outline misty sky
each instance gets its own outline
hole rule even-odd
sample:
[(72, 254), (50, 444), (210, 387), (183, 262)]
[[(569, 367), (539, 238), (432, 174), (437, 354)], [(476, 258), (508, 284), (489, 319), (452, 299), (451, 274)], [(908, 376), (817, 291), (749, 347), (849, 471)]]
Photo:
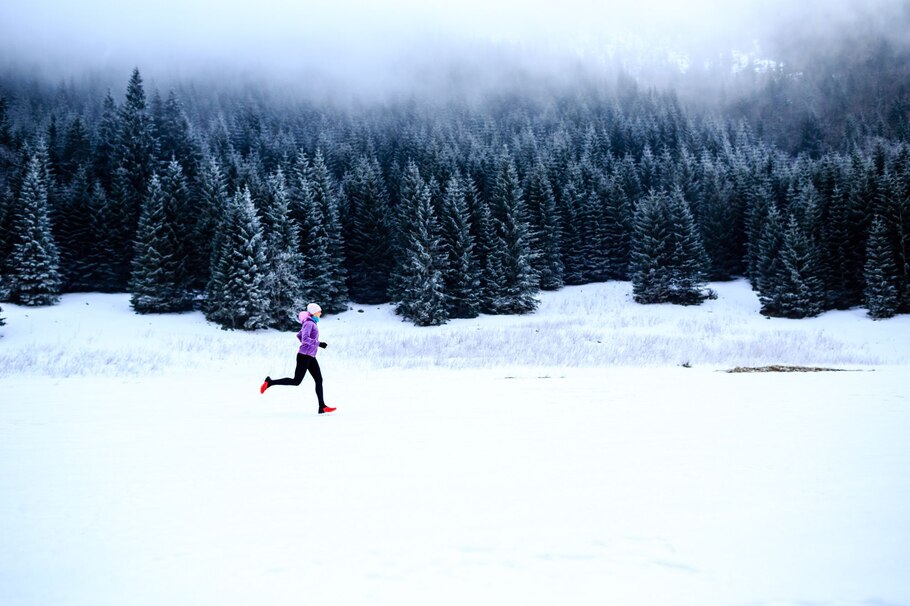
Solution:
[(352, 78), (385, 78), (408, 60), (445, 61), (473, 49), (482, 49), (473, 59), (483, 58), (483, 49), (508, 47), (537, 58), (546, 55), (596, 56), (619, 41), (662, 39), (683, 47), (737, 45), (746, 49), (781, 22), (823, 28), (849, 22), (857, 10), (875, 11), (877, 5), (894, 5), (907, 0), (811, 0), (807, 2), (775, 0), (626, 0), (622, 1), (562, 0), (553, 3), (539, 0), (401, 0), (394, 2), (359, 0), (296, 1), (292, 0), (138, 0), (1, 0), (0, 5), (0, 49), (5, 63), (40, 67), (57, 76), (70, 70), (138, 67), (187, 73), (200, 66), (272, 71), (314, 69)]

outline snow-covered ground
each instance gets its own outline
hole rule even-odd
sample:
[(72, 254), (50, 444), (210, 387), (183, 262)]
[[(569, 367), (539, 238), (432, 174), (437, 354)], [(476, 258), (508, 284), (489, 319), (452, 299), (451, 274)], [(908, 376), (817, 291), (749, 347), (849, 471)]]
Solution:
[[(718, 284), (719, 299), (696, 308), (632, 305), (627, 284), (615, 283), (544, 293), (539, 313), (524, 317), (484, 317), (423, 330), (399, 321), (387, 306), (360, 307), (319, 324), (329, 348), (319, 354), (333, 415), (317, 416), (312, 384), (257, 392), (262, 377), (290, 374), (296, 347), (293, 333), (222, 331), (195, 315), (133, 316), (124, 295), (70, 294), (56, 307), (33, 309), (3, 305), (7, 326), (0, 327), (0, 605), (356, 604), (883, 605), (910, 604), (910, 317), (873, 323), (858, 309), (801, 321), (765, 320), (745, 283)], [(851, 372), (728, 374), (721, 369), (779, 363), (839, 367)]]

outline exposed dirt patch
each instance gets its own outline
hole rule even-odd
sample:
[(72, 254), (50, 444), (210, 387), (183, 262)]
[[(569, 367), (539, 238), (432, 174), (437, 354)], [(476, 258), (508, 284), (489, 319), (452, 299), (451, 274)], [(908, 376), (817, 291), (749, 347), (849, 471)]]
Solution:
[(771, 366), (753, 367), (738, 367), (725, 371), (728, 373), (751, 373), (774, 372), (845, 372), (847, 369), (842, 369), (819, 367), (791, 366), (785, 365), (769, 365)]

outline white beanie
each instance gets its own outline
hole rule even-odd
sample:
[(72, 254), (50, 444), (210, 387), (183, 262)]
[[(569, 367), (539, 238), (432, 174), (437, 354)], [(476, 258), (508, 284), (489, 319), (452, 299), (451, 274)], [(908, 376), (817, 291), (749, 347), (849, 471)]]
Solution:
[(317, 304), (315, 303), (312, 303), (308, 304), (306, 309), (309, 314), (314, 315), (322, 311), (321, 307)]

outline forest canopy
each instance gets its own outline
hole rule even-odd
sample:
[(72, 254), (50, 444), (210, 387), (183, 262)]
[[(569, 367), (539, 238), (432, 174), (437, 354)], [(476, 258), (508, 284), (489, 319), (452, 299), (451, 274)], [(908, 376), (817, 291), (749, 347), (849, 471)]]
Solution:
[(319, 300), (328, 313), (344, 310), (349, 302), (393, 302), (404, 317), (424, 326), (484, 313), (525, 313), (535, 309), (537, 291), (593, 281), (631, 280), (636, 301), (696, 304), (711, 294), (706, 282), (747, 276), (760, 297), (763, 314), (798, 318), (863, 304), (874, 319), (910, 311), (910, 52), (904, 44), (859, 28), (839, 46), (791, 54), (783, 41), (773, 48), (785, 60), (695, 69), (653, 86), (642, 74), (580, 70), (556, 82), (527, 72), (477, 94), (405, 95), (343, 103), (265, 85), (197, 77), (173, 82), (165, 90), (148, 84), (137, 67), (123, 85), (106, 87), (98, 77), (52, 82), (11, 69), (0, 80), (0, 294), (3, 300), (32, 305), (53, 303), (62, 291), (131, 292), (133, 308), (140, 313), (202, 308), (210, 319), (228, 328), (290, 327), (305, 302)]

